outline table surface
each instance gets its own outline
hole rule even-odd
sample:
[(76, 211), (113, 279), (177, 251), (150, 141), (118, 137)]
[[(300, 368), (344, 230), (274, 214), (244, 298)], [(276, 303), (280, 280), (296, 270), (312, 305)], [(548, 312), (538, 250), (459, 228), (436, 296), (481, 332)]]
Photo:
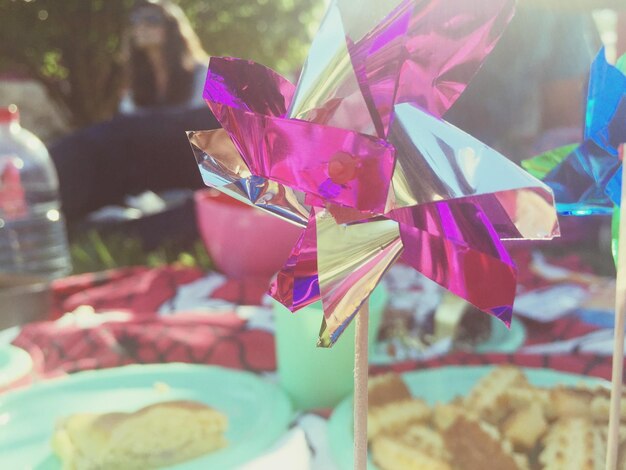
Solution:
[[(272, 379), (275, 374), (276, 362), (272, 311), (264, 297), (267, 286), (257, 279), (233, 280), (216, 273), (204, 273), (195, 269), (167, 267), (149, 269), (138, 267), (69, 277), (53, 283), (53, 304), (49, 321), (29, 324), (0, 334), (0, 343), (11, 343), (27, 351), (34, 361), (33, 373), (4, 389), (26, 386), (32, 382), (84, 370), (112, 367), (136, 363), (182, 362), (214, 365), (250, 371)], [(371, 366), (370, 372), (374, 374), (390, 370), (401, 372), (451, 365), (514, 364), (525, 367), (538, 367), (610, 379), (612, 331), (584, 321), (580, 315), (570, 314), (546, 323), (521, 318), (527, 333), (524, 345), (515, 353), (494, 353), (456, 352), (432, 357)], [(319, 436), (324, 434), (329, 409), (298, 415), (285, 442), (307, 439), (307, 447), (317, 449), (313, 454), (313, 468), (333, 468), (327, 442)], [(419, 276), (397, 265), (385, 279), (392, 298), (423, 288)], [(536, 278), (533, 274), (521, 272), (521, 291), (549, 287), (559, 283)], [(404, 301), (412, 296), (404, 295)]]

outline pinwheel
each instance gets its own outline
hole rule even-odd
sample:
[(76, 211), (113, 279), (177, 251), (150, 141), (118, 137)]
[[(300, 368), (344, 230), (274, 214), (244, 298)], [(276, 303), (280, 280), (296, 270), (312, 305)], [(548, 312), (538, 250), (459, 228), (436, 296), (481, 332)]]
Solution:
[[(579, 144), (570, 145), (553, 150), (521, 163), (533, 175), (543, 179), (554, 190), (558, 212), (564, 215), (573, 215), (580, 216), (612, 213), (614, 203), (619, 205), (621, 194), (621, 173), (619, 169), (621, 162), (618, 156), (620, 144), (626, 142), (626, 77), (619, 67), (612, 66), (606, 60), (603, 48), (592, 63), (588, 92), (583, 141)], [(621, 61), (622, 70), (626, 69), (626, 55)]]
[[(293, 311), (321, 298), (324, 310), (318, 345), (331, 347), (357, 313), (388, 268), (399, 259), (477, 307), (510, 324), (517, 272), (503, 245), (504, 239), (543, 239), (558, 235), (558, 224), (551, 189), (490, 148), (442, 119), (493, 47), (513, 14), (514, 0), (362, 1), (358, 9), (351, 3), (338, 0), (331, 5), (314, 40), (297, 86), (262, 65), (241, 59), (212, 57), (203, 96), (224, 129), (212, 131), (191, 131), (188, 135), (205, 184), (305, 228), (270, 290), (270, 294)], [(260, 249), (272, 240), (258, 240)]]
[(557, 210), (560, 214), (578, 216), (613, 214), (612, 243), (613, 256), (617, 261), (617, 253), (619, 225), (619, 210), (614, 210), (614, 205), (620, 206), (622, 177), (620, 152), (621, 144), (626, 142), (626, 55), (621, 58), (615, 66), (608, 64), (603, 48), (593, 62), (590, 73), (583, 141), (579, 144), (573, 144), (554, 149), (536, 157), (522, 162), (522, 166), (535, 176), (542, 179), (554, 190)]

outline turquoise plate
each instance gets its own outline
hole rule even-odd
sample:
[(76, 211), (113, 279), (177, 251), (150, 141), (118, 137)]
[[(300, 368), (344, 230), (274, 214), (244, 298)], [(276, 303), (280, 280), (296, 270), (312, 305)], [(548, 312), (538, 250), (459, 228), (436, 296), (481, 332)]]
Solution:
[[(474, 349), (475, 353), (512, 353), (518, 350), (524, 343), (527, 336), (526, 329), (523, 323), (514, 317), (513, 317), (510, 330), (501, 321), (494, 317), (491, 317), (491, 333), (489, 338), (483, 342), (476, 345)], [(404, 361), (404, 359), (397, 359), (386, 353), (386, 347), (378, 347), (383, 344), (379, 343), (370, 356), (369, 363), (382, 366)], [(405, 359), (409, 361), (415, 359)]]
[(506, 327), (502, 321), (492, 316), (491, 319), (491, 334), (489, 338), (475, 347), (475, 351), (479, 353), (512, 353), (516, 351), (522, 346), (526, 339), (526, 329), (523, 323), (513, 316), (510, 329)]
[[(438, 368), (406, 373), (402, 375), (413, 396), (421, 398), (432, 405), (438, 402), (448, 402), (460, 395), (466, 395), (479, 379), (491, 371), (494, 366), (459, 366)], [(354, 469), (353, 458), (353, 421), (352, 396), (340, 403), (335, 409), (329, 421), (328, 427), (329, 437), (333, 454), (340, 470), (350, 470)], [(604, 380), (560, 372), (548, 369), (538, 369), (524, 368), (524, 372), (532, 385), (543, 387), (552, 387), (559, 384), (572, 386), (580, 383), (608, 385)], [(367, 465), (369, 470), (378, 469), (370, 460)]]
[[(286, 430), (292, 415), (289, 399), (278, 387), (250, 373), (209, 366), (182, 364), (160, 364), (156, 365), (136, 365), (78, 373), (68, 377), (40, 383), (28, 389), (0, 395), (0, 469), (61, 469), (61, 463), (52, 452), (49, 442), (58, 419), (71, 413), (94, 412), (132, 411), (157, 402), (182, 399), (198, 401), (213, 407), (229, 416), (229, 428), (226, 435), (229, 444), (226, 448), (171, 468), (190, 470), (221, 469), (232, 468), (257, 456), (274, 443)], [(160, 383), (165, 383), (169, 387), (155, 386)]]

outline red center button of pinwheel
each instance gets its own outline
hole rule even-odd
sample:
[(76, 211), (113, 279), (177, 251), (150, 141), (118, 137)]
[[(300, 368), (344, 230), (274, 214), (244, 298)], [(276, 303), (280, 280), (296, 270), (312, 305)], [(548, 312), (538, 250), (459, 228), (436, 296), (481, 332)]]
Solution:
[(331, 157), (328, 168), (329, 178), (336, 184), (344, 185), (356, 177), (358, 162), (354, 157), (348, 153), (344, 152), (339, 152)]

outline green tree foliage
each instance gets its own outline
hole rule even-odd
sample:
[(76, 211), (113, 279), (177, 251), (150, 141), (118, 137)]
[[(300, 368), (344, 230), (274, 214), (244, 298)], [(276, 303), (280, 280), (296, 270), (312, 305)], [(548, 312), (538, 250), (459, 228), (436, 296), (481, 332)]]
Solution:
[[(61, 111), (65, 113), (70, 124), (77, 127), (103, 120), (113, 115), (117, 107), (123, 85), (122, 39), (128, 13), (134, 0), (0, 0), (0, 71), (20, 71), (42, 82)], [(313, 32), (323, 12), (324, 0), (175, 0), (187, 12), (209, 55), (230, 55), (254, 60), (288, 74), (298, 69), (302, 63)]]
[(19, 70), (42, 82), (53, 100), (72, 125), (79, 126), (102, 120), (112, 115), (117, 106), (123, 83), (123, 66), (120, 54), (121, 36), (130, 4), (128, 0), (2, 0), (0, 4), (0, 67), (5, 70)]
[(177, 0), (187, 13), (206, 50), (210, 55), (231, 56), (250, 59), (270, 67), (288, 76), (299, 70), (305, 58), (309, 45), (324, 12), (325, 4), (323, 0)]

